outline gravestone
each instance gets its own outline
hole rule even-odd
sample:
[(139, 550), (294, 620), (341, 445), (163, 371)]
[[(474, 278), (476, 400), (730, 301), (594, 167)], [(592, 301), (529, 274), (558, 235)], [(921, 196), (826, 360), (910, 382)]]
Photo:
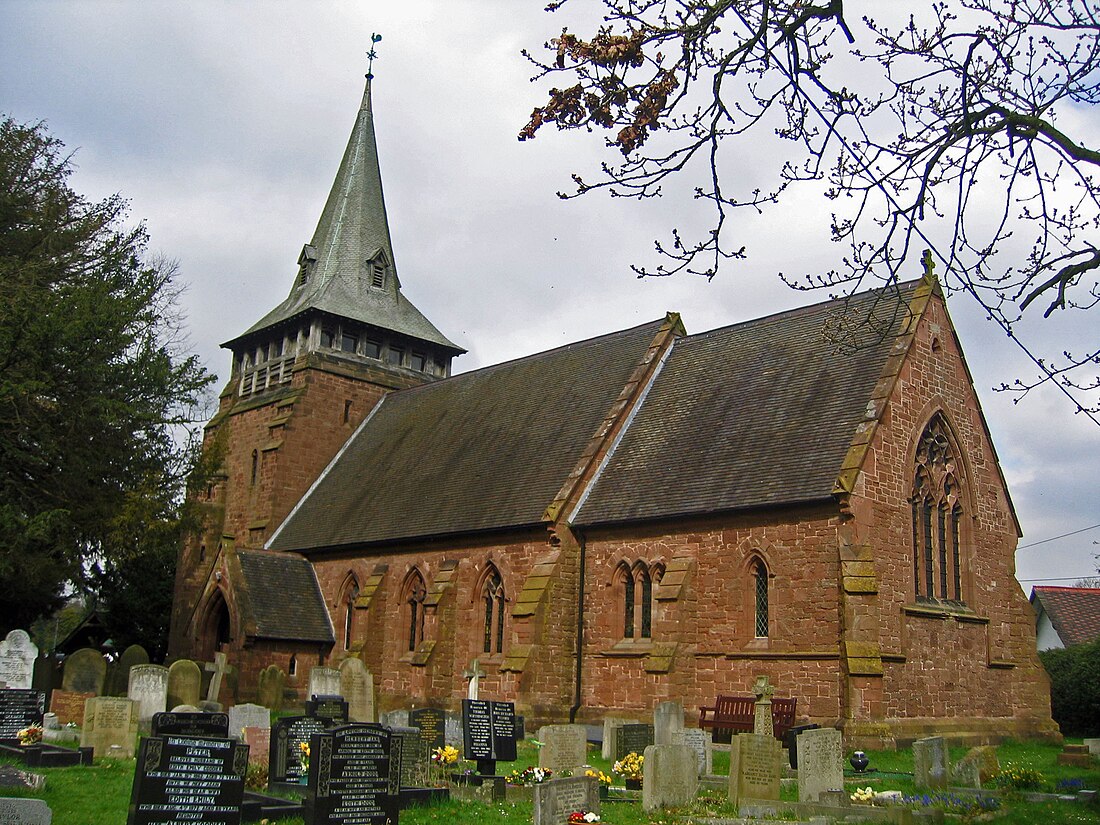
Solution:
[(696, 755), (699, 775), (711, 775), (713, 768), (713, 760), (711, 744), (711, 739), (707, 731), (697, 728), (687, 728), (674, 732), (673, 744), (683, 745), (691, 748)]
[(326, 732), (327, 728), (324, 720), (308, 716), (290, 716), (279, 719), (272, 725), (270, 737), (269, 766), (269, 786), (274, 787), (278, 784), (297, 784), (300, 778), (305, 775), (302, 769), (300, 744), (310, 744), (310, 739), (313, 734)]
[(21, 689), (28, 690), (32, 689), (35, 661), (38, 656), (38, 647), (34, 645), (26, 631), (17, 629), (9, 632), (4, 640), (0, 641), (0, 688)]
[(349, 721), (349, 706), (342, 696), (336, 695), (327, 696), (315, 695), (305, 703), (305, 715), (318, 717), (327, 721), (329, 728), (338, 725), (346, 725)]
[(1000, 764), (996, 752), (996, 747), (987, 745), (971, 747), (960, 761), (962, 763), (972, 763), (977, 767), (978, 781), (982, 784), (976, 787), (988, 785), (1000, 771)]
[(286, 673), (280, 668), (272, 664), (260, 671), (258, 683), (258, 703), (270, 709), (274, 712), (280, 712), (283, 706), (283, 699), (287, 681)]
[(534, 785), (533, 808), (533, 825), (567, 825), (571, 813), (581, 811), (591, 812), (598, 815), (600, 811), (598, 781), (592, 777), (580, 776), (554, 779)]
[(697, 757), (693, 749), (684, 745), (651, 745), (645, 749), (643, 767), (642, 808), (648, 812), (670, 807), (682, 807), (692, 802), (698, 789)]
[(242, 730), (242, 741), (249, 746), (249, 763), (264, 765), (265, 769), (269, 763), (271, 738), (271, 728), (267, 726), (263, 727), (244, 726)]
[(106, 697), (94, 697), (86, 700), (84, 720), (80, 744), (82, 748), (91, 747), (95, 757), (111, 756), (117, 758), (133, 758), (135, 751), (135, 741), (138, 731), (137, 704), (128, 698)]
[(399, 814), (399, 789), (400, 741), (379, 725), (356, 723), (312, 735), (308, 793), (304, 801), (304, 817), (306, 825), (397, 825)]
[(654, 710), (654, 744), (663, 745), (674, 744), (674, 733), (684, 729), (684, 709), (681, 701), (666, 701), (657, 704)]
[(443, 709), (426, 707), (410, 710), (407, 717), (408, 725), (419, 729), (422, 745), (429, 753), (434, 750), (445, 747), (446, 743), (445, 733), (446, 715)]
[(782, 756), (782, 745), (770, 735), (740, 734), (732, 737), (730, 754), (729, 797), (731, 804), (736, 808), (743, 799), (779, 800)]
[(348, 704), (348, 719), (354, 722), (375, 722), (374, 677), (359, 658), (348, 658), (341, 663), (339, 669), (340, 693)]
[(307, 696), (330, 696), (341, 695), (340, 672), (337, 668), (320, 666), (310, 668)]
[(148, 653), (142, 646), (134, 644), (127, 647), (116, 662), (108, 667), (108, 683), (105, 694), (116, 696), (127, 696), (130, 683), (130, 671), (134, 666), (150, 664)]
[(429, 757), (421, 742), (419, 728), (399, 726), (389, 728), (392, 739), (401, 739), (400, 750), (401, 756), (399, 768), (400, 788), (424, 787), (428, 781), (428, 775)]
[(479, 774), (485, 776), (494, 775), (496, 761), (516, 761), (515, 720), (514, 703), (465, 699), (462, 704), (464, 738), (463, 743), (464, 758), (477, 761)]
[(465, 733), (462, 722), (461, 714), (448, 713), (445, 720), (444, 731), (446, 744), (454, 747), (460, 750), (464, 747), (465, 737)]
[(772, 736), (774, 732), (774, 722), (772, 710), (772, 698), (775, 688), (770, 684), (766, 675), (758, 677), (751, 691), (756, 696), (754, 720), (754, 734)]
[(232, 706), (227, 712), (229, 737), (240, 740), (244, 727), (270, 728), (271, 722), (271, 714), (267, 707), (251, 703), (243, 703)]
[(194, 661), (187, 659), (180, 659), (169, 665), (168, 693), (166, 706), (171, 709), (181, 705), (197, 706), (200, 700), (201, 672), (198, 666)]
[(224, 713), (204, 713), (196, 711), (189, 712), (174, 711), (154, 714), (151, 728), (153, 736), (178, 736), (196, 738), (229, 738), (229, 724), (228, 715)]
[(843, 749), (841, 732), (830, 727), (803, 731), (796, 739), (798, 770), (798, 790), (800, 802), (818, 802), (822, 793), (827, 791), (844, 790), (843, 771)]
[(542, 743), (538, 755), (538, 767), (551, 770), (554, 775), (560, 775), (565, 771), (571, 771), (586, 764), (586, 751), (587, 739), (585, 726), (578, 724), (558, 724), (544, 726), (539, 729), (537, 738)]
[(17, 741), (19, 731), (31, 725), (42, 725), (45, 707), (45, 697), (42, 692), (28, 689), (6, 689), (0, 689), (0, 741)]
[(628, 754), (632, 752), (642, 755), (646, 747), (655, 743), (654, 738), (654, 726), (647, 724), (625, 724), (620, 727), (617, 733), (616, 744), (615, 761), (619, 761)]
[(37, 799), (12, 797), (0, 798), (0, 823), (15, 825), (52, 825), (52, 812), (44, 800)]
[(137, 703), (139, 726), (143, 729), (148, 729), (154, 714), (165, 712), (167, 708), (168, 669), (160, 665), (146, 664), (137, 664), (129, 667), (128, 697)]
[(236, 825), (240, 823), (248, 756), (247, 747), (229, 739), (199, 738), (175, 736), (157, 737), (150, 736), (142, 739), (135, 770), (127, 825), (159, 825), (171, 822), (194, 822)]
[(107, 664), (106, 660), (100, 652), (90, 648), (84, 648), (74, 652), (65, 658), (63, 668), (62, 688), (69, 691), (89, 693), (96, 695), (102, 695), (106, 676)]
[(612, 760), (616, 759), (616, 746), (619, 730), (624, 724), (636, 724), (638, 720), (634, 719), (625, 719), (606, 717), (603, 721), (603, 737), (601, 745), (601, 755), (603, 759)]
[(95, 694), (87, 693), (80, 693), (58, 689), (54, 689), (50, 695), (49, 707), (51, 712), (55, 714), (61, 727), (72, 723), (78, 726), (82, 726), (85, 703), (88, 698), (92, 698)]
[(220, 712), (223, 706), (220, 700), (223, 682), (230, 669), (227, 662), (227, 655), (220, 651), (214, 654), (214, 661), (203, 665), (203, 669), (211, 674), (207, 689), (205, 704), (199, 704), (206, 710)]
[(947, 753), (945, 740), (941, 737), (928, 737), (914, 741), (912, 748), (914, 767), (914, 785), (918, 790), (929, 789), (944, 789), (947, 785)]

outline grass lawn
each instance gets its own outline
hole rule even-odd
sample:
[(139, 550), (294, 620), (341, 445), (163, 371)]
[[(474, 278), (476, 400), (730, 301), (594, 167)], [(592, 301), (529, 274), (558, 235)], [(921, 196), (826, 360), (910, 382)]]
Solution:
[[(35, 796), (45, 800), (53, 812), (53, 825), (121, 825), (125, 820), (136, 761), (100, 759), (88, 767), (28, 769), (46, 775), (46, 787), (40, 792), (16, 792), (0, 787), (0, 796)], [(433, 823), (528, 825), (532, 822), (531, 804), (524, 802), (490, 804), (453, 802), (437, 806), (407, 809), (400, 814), (403, 825), (429, 825)], [(1058, 766), (1055, 759), (1060, 749), (1055, 746), (1009, 743), (996, 749), (1003, 769), (1008, 763), (1041, 771), (1046, 791), (1056, 791), (1059, 783), (1100, 790), (1100, 763), (1087, 769)], [(1007, 798), (992, 821), (1006, 825), (1057, 825), (1061, 823), (1100, 823), (1100, 803), (1087, 804), (1050, 801), (1029, 803), (1018, 798)], [(733, 817), (721, 791), (702, 794), (691, 808), (645, 815), (637, 802), (606, 802), (602, 809), (602, 821), (611, 825), (657, 825), (690, 821), (700, 817)], [(861, 776), (846, 772), (846, 784), (849, 790), (860, 787), (916, 793), (912, 783), (912, 754), (909, 749), (895, 752), (868, 751), (871, 770)], [(519, 757), (515, 765), (497, 765), (501, 773), (537, 763), (537, 748), (529, 741), (519, 744)], [(610, 774), (611, 764), (600, 758), (598, 750), (589, 752), (592, 765)], [(715, 755), (715, 772), (728, 772), (728, 755), (719, 751)], [(280, 825), (303, 825), (300, 817), (279, 820)], [(966, 748), (951, 748), (953, 761), (964, 755)], [(796, 791), (784, 789), (784, 799), (795, 800)]]

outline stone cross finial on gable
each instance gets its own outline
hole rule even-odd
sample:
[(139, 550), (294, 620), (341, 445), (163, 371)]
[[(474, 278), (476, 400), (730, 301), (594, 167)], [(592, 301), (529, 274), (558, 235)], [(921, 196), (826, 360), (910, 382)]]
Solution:
[(476, 657), (467, 670), (463, 672), (463, 676), (469, 680), (467, 699), (474, 700), (478, 699), (478, 692), (479, 680), (488, 674), (481, 670), (479, 661)]
[(213, 674), (208, 688), (207, 701), (213, 702), (217, 702), (220, 691), (222, 680), (228, 669), (227, 662), (227, 657), (225, 653), (220, 651), (215, 653), (213, 663), (206, 663), (203, 668)]

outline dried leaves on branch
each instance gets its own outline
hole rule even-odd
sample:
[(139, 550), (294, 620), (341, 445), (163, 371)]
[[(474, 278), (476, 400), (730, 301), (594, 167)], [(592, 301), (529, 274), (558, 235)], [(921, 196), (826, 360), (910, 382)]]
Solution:
[[(932, 248), (945, 289), (970, 294), (1034, 362), (1035, 378), (1004, 387), (1021, 395), (1050, 380), (1094, 420), (1100, 388), (1097, 340), (1077, 341), (1049, 360), (1028, 348), (1022, 327), (1034, 316), (1070, 319), (1100, 302), (1100, 190), (1095, 179), (1100, 153), (1090, 145), (1089, 110), (1100, 98), (1100, 10), (1087, 0), (955, 0), (918, 7), (831, 0), (602, 0), (603, 24), (588, 38), (566, 29), (546, 44), (546, 56), (527, 53), (540, 78), (556, 81), (547, 101), (536, 109), (518, 137), (531, 140), (546, 125), (600, 132), (614, 155), (593, 179), (574, 174), (575, 187), (565, 198), (603, 189), (619, 197), (654, 198), (676, 176), (712, 208), (712, 223), (688, 236), (673, 228), (655, 267), (635, 267), (639, 275), (716, 274), (722, 262), (747, 255), (746, 241), (726, 219), (738, 209), (765, 211), (800, 186), (822, 198), (824, 228), (840, 248), (830, 269), (789, 279), (795, 286), (850, 289), (914, 276), (921, 249)], [(767, 157), (768, 185), (743, 184), (746, 158)], [(562, 0), (547, 7), (560, 16), (593, 10), (597, 0)]]

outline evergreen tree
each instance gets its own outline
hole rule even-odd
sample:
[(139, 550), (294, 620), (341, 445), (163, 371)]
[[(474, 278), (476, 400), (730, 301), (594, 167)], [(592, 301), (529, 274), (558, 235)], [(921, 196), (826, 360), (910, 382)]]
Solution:
[[(145, 552), (144, 538), (178, 524), (182, 487), (193, 456), (188, 427), (201, 419), (212, 377), (187, 348), (181, 333), (173, 265), (149, 257), (144, 226), (124, 227), (125, 203), (118, 195), (93, 204), (68, 187), (72, 159), (41, 124), (20, 124), (7, 117), (0, 119), (0, 581), (0, 631), (23, 626), (59, 607), (68, 587), (86, 588), (94, 565), (113, 570)], [(162, 573), (171, 583), (171, 563)]]

